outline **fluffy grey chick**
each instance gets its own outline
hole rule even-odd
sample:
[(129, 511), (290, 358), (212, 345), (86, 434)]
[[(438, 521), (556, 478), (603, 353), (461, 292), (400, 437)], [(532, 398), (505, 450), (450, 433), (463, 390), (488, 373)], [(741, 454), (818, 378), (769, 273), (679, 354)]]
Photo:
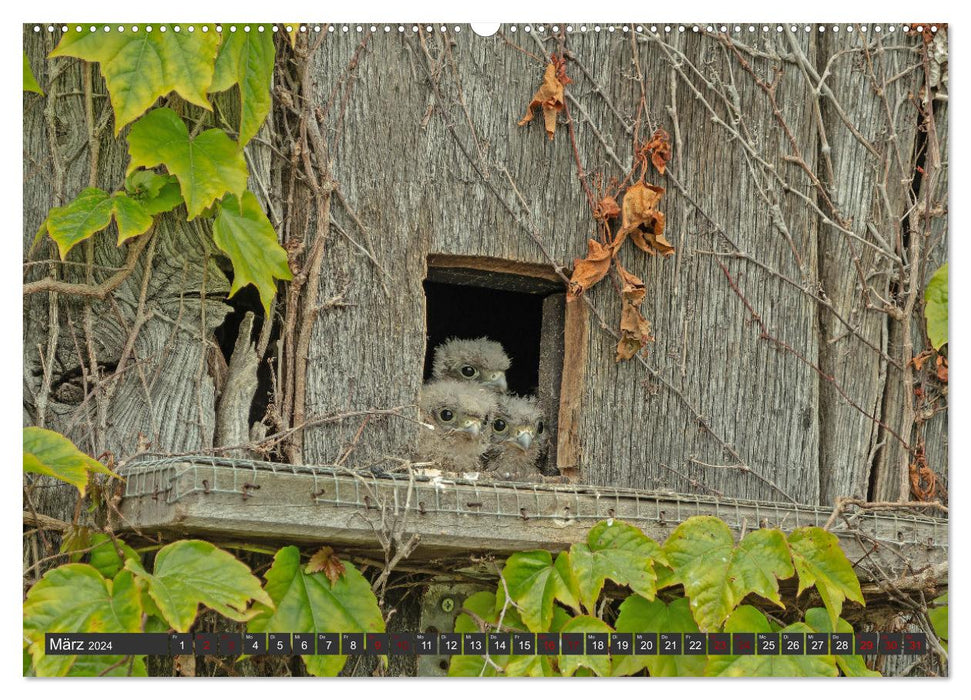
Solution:
[(511, 480), (532, 481), (541, 480), (538, 462), (546, 449), (548, 438), (544, 417), (534, 397), (501, 396), (499, 400), (499, 406), (492, 418), (490, 429), (490, 448), (486, 455), (487, 469), (495, 473), (498, 478)]
[(426, 383), (422, 389), (419, 406), (423, 422), (433, 426), (435, 430), (421, 429), (419, 443), (420, 456), (424, 459), (437, 462), (444, 469), (451, 471), (477, 471), (482, 468), (481, 457), (489, 446), (489, 422), (497, 407), (497, 395), (477, 384), (446, 379)]
[(512, 363), (501, 344), (486, 337), (476, 339), (466, 339), (452, 338), (434, 348), (432, 375), (434, 379), (450, 379), (469, 382), (476, 382), (493, 391), (501, 394), (507, 392), (506, 373)]

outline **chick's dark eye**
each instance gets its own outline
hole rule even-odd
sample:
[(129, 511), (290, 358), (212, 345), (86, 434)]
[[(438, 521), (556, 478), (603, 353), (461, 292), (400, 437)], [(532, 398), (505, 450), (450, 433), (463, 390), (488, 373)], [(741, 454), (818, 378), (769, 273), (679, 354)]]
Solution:
[(475, 368), (469, 365), (462, 366), (460, 371), (464, 377), (470, 378), (475, 376), (476, 372)]
[(544, 423), (542, 420), (538, 422), (537, 429), (537, 434), (543, 434), (545, 427)]
[(439, 415), (441, 419), (445, 422), (449, 422), (455, 417), (452, 411), (448, 409), (441, 410)]
[(497, 432), (502, 432), (506, 429), (507, 425), (505, 421), (500, 418), (496, 418), (493, 423), (493, 429)]

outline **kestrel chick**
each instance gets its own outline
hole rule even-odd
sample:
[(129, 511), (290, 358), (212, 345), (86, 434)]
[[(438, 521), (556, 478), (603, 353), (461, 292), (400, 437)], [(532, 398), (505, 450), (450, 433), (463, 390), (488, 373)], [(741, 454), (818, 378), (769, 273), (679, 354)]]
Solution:
[(491, 445), (486, 456), (488, 468), (501, 478), (515, 480), (537, 480), (540, 476), (537, 462), (546, 449), (548, 437), (543, 414), (533, 397), (504, 396), (499, 398), (499, 407), (493, 416), (490, 428), (490, 437)]
[(505, 372), (509, 369), (511, 362), (501, 344), (485, 337), (475, 339), (466, 339), (452, 338), (437, 346), (434, 351), (432, 375), (434, 379), (451, 379), (469, 382), (475, 382), (497, 393), (505, 393), (507, 389)]
[(435, 427), (433, 431), (422, 427), (419, 441), (420, 457), (439, 463), (443, 469), (454, 471), (476, 471), (481, 469), (481, 457), (489, 446), (489, 422), (497, 407), (497, 395), (473, 383), (446, 379), (427, 383), (423, 387), (419, 403), (422, 420)]

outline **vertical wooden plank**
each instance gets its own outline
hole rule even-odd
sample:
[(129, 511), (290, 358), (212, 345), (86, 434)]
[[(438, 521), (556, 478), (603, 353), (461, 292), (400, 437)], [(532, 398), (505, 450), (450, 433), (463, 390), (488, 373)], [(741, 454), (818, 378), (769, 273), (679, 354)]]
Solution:
[(583, 452), (581, 442), (581, 429), (583, 413), (583, 396), (586, 370), (588, 359), (589, 333), (588, 308), (580, 302), (565, 303), (563, 356), (559, 411), (557, 422), (557, 448), (556, 465), (561, 474), (575, 481), (586, 481), (590, 476), (580, 473)]
[(560, 406), (560, 393), (563, 373), (564, 355), (565, 294), (554, 294), (546, 297), (543, 302), (543, 317), (540, 344), (540, 357), (537, 399), (546, 417), (547, 428), (551, 441), (544, 463), (540, 465), (542, 471), (552, 473), (557, 465), (558, 429)]

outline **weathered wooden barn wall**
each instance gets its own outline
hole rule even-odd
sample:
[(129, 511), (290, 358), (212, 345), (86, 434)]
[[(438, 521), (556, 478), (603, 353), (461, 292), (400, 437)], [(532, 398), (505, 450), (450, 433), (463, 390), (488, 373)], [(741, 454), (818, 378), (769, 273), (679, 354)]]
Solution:
[[(899, 395), (883, 416), (891, 367), (904, 365), (898, 348), (886, 347), (893, 322), (861, 293), (860, 276), (884, 299), (898, 277), (882, 247), (905, 226), (909, 203), (899, 179), (914, 172), (918, 114), (914, 99), (923, 82), (918, 37), (769, 31), (726, 38), (686, 33), (575, 32), (562, 39), (504, 29), (493, 38), (437, 30), (375, 35), (364, 43), (352, 31), (325, 39), (314, 68), (319, 103), (327, 104), (336, 86), (353, 82), (334, 133), (333, 176), (370, 231), (370, 242), (342, 208), (332, 209), (341, 226), (372, 251), (377, 264), (344, 238), (330, 233), (321, 298), (341, 296), (350, 306), (324, 311), (314, 333), (309, 384), (310, 414), (404, 405), (415, 400), (424, 353), (421, 279), (427, 254), (477, 255), (523, 262), (570, 265), (596, 231), (578, 176), (573, 147), (563, 119), (555, 139), (548, 142), (538, 120), (527, 127), (516, 126), (541, 76), (546, 54), (569, 51), (568, 107), (575, 124), (577, 154), (586, 172), (621, 178), (631, 162), (633, 126), (642, 87), (647, 100), (641, 136), (660, 124), (674, 136), (673, 180), (652, 174), (650, 181), (668, 187), (662, 206), (677, 254), (669, 259), (651, 258), (629, 245), (621, 254), (623, 264), (647, 283), (645, 310), (656, 337), (643, 364), (613, 362), (615, 340), (591, 316), (578, 429), (581, 481), (826, 504), (842, 495), (865, 496), (875, 463), (897, 485), (903, 457), (875, 420), (902, 433)], [(409, 451), (416, 429), (404, 420), (390, 419), (368, 426), (352, 457), (358, 464)], [(355, 438), (359, 422), (311, 429), (305, 459), (330, 461)], [(589, 294), (589, 302), (609, 325), (619, 320), (619, 300), (607, 280)], [(825, 73), (827, 88), (817, 102), (813, 92)], [(937, 452), (934, 468), (945, 469), (944, 453)]]
[[(564, 381), (575, 383), (576, 414), (563, 464), (576, 460), (582, 482), (826, 504), (843, 495), (898, 498), (905, 452), (893, 433), (906, 433), (901, 322), (880, 310), (880, 298), (904, 305), (907, 281), (893, 255), (895, 240), (914, 225), (914, 198), (899, 183), (927, 157), (918, 113), (925, 77), (917, 36), (775, 31), (732, 34), (573, 31), (564, 37), (504, 29), (489, 39), (464, 31), (328, 33), (307, 73), (340, 197), (332, 196), (319, 292), (321, 308), (309, 345), (305, 416), (395, 408), (409, 418), (419, 390), (425, 349), (423, 281), (429, 254), (477, 256), (568, 268), (597, 232), (577, 172), (578, 159), (595, 194), (597, 173), (622, 179), (631, 162), (635, 121), (643, 91), (640, 138), (661, 125), (672, 134), (674, 153), (667, 178), (651, 172), (648, 180), (668, 188), (661, 205), (676, 255), (651, 258), (627, 243), (619, 259), (648, 286), (643, 308), (655, 335), (644, 361), (613, 362), (615, 339), (600, 327), (619, 324), (620, 301), (609, 278), (576, 303), (587, 331)], [(214, 330), (227, 314), (225, 273), (200, 231), (164, 223), (129, 278), (105, 300), (85, 304), (47, 293), (25, 296), (25, 421), (64, 430), (93, 453), (132, 454), (141, 438), (163, 452), (211, 448), (218, 391), (208, 364)], [(44, 59), (57, 37), (26, 31), (25, 42), (34, 70), (50, 88), (44, 100), (25, 97), (24, 250), (49, 207), (66, 202), (90, 182), (111, 189), (121, 184), (126, 151), (104, 128), (92, 149), (78, 61)], [(418, 427), (405, 417), (356, 417), (307, 429), (302, 458), (308, 462), (334, 462), (354, 444), (346, 463), (364, 467), (389, 457), (410, 457)], [(577, 150), (562, 115), (555, 140), (546, 139), (540, 120), (518, 127), (550, 54), (567, 52), (567, 91)], [(249, 150), (260, 193), (283, 222), (289, 217), (266, 143), (282, 143), (280, 123), (272, 121)], [(943, 159), (922, 208), (946, 213), (946, 101), (937, 99), (936, 128)], [(931, 468), (946, 472), (946, 411), (920, 424)], [(946, 253), (946, 216), (930, 217), (932, 258), (918, 273), (921, 288)], [(118, 267), (125, 256), (101, 240), (72, 252), (70, 260)], [(78, 377), (89, 373), (93, 355), (113, 389), (92, 393)], [(95, 67), (92, 121), (104, 127), (109, 108)], [(913, 353), (922, 350), (921, 303), (913, 307)], [(51, 396), (44, 396), (42, 359), (51, 361)], [(56, 273), (83, 282), (82, 266), (64, 266)], [(50, 268), (39, 264), (27, 272), (28, 281)], [(39, 352), (54, 338), (57, 353)], [(578, 326), (567, 324), (575, 346)]]

